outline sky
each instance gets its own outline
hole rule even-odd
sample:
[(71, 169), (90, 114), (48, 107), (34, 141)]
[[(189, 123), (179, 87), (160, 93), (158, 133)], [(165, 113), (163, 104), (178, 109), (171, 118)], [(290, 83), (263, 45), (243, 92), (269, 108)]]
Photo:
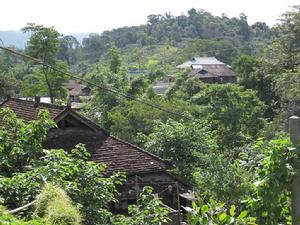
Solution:
[(0, 30), (18, 30), (23, 27), (29, 22), (33, 22), (37, 24), (42, 24), (46, 26), (52, 26), (60, 32), (65, 34), (78, 33), (86, 33), (95, 32), (100, 33), (106, 30), (126, 26), (132, 26), (146, 23), (148, 14), (161, 14), (168, 12), (175, 16), (187, 13), (190, 8), (203, 9), (215, 15), (220, 15), (223, 13), (230, 17), (237, 17), (242, 12), (247, 15), (249, 24), (259, 21), (265, 22), (269, 25), (274, 25), (281, 14), (291, 9), (290, 7), (294, 5), (300, 5), (300, 0), (1, 0), (0, 9)]

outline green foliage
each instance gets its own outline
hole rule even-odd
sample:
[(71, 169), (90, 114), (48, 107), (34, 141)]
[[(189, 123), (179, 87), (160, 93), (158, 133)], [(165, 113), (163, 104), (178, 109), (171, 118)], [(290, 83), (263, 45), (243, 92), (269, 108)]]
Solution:
[(27, 166), (29, 165), (43, 155), (42, 148), (42, 144), (46, 138), (48, 129), (55, 127), (55, 123), (49, 118), (49, 113), (45, 111), (40, 112), (36, 121), (31, 121), (27, 123), (20, 119), (17, 119), (13, 111), (7, 108), (5, 108), (0, 110), (0, 115), (2, 119), (1, 123), (0, 134), (1, 145), (0, 146), (0, 157), (1, 155), (0, 167), (1, 175), (10, 176), (16, 172), (23, 172), (27, 170)]
[[(33, 23), (29, 23), (27, 27), (22, 28), (23, 32), (28, 32), (32, 33), (32, 34), (27, 44), (26, 51), (32, 56), (36, 58), (40, 59), (48, 65), (53, 67), (57, 67), (64, 72), (68, 71), (65, 65), (57, 60), (57, 56), (59, 49), (59, 38), (61, 35), (52, 27), (48, 28), (41, 25), (37, 25)], [(61, 73), (47, 66), (43, 65), (33, 72), (33, 80), (32, 77), (29, 81), (29, 87), (25, 88), (25, 92), (31, 89), (31, 85), (36, 85), (37, 92), (33, 93), (36, 95), (41, 94), (45, 94), (45, 89), (53, 104), (55, 98), (64, 98), (66, 94), (66, 91), (63, 87), (64, 83), (66, 83), (68, 79), (65, 73)]]
[(190, 102), (194, 105), (199, 105), (199, 109), (201, 118), (206, 120), (209, 125), (210, 123), (211, 130), (218, 138), (220, 146), (240, 146), (252, 139), (257, 137), (259, 130), (264, 127), (264, 104), (259, 100), (254, 91), (246, 90), (241, 86), (233, 84), (206, 84), (200, 81), (196, 78), (179, 77), (174, 85), (170, 87), (166, 95), (169, 100), (178, 99), (182, 99)]
[(291, 193), (292, 183), (295, 173), (295, 167), (298, 163), (296, 160), (298, 151), (291, 148), (291, 144), (289, 139), (283, 136), (265, 143), (262, 139), (258, 140), (256, 147), (262, 154), (261, 159), (258, 164), (252, 189), (253, 193), (247, 201), (248, 204), (251, 210), (255, 212), (259, 222), (259, 224), (264, 224), (273, 225), (281, 223), (290, 224), (291, 220)]
[(202, 198), (207, 200), (207, 195), (226, 203), (227, 205), (234, 204), (240, 204), (241, 199), (246, 198), (251, 192), (251, 185), (253, 178), (253, 171), (247, 169), (239, 165), (239, 159), (238, 155), (243, 151), (236, 149), (226, 150), (229, 152), (223, 152), (218, 149), (213, 149), (201, 158), (202, 163), (203, 164), (194, 169), (193, 177), (195, 184), (195, 192)]
[(130, 85), (127, 91), (127, 94), (134, 97), (138, 97), (144, 95), (146, 92), (149, 85), (149, 82), (145, 76), (138, 76), (137, 78), (133, 79), (130, 83)]
[[(31, 202), (40, 191), (40, 179), (42, 175), (50, 182), (61, 187), (78, 207), (83, 218), (84, 224), (109, 224), (111, 219), (111, 214), (106, 210), (106, 205), (111, 202), (116, 201), (115, 196), (117, 192), (116, 186), (121, 184), (124, 179), (124, 174), (115, 174), (110, 177), (104, 177), (105, 165), (89, 161), (90, 155), (82, 145), (78, 145), (76, 149), (67, 154), (64, 150), (42, 150), (42, 144), (49, 129), (52, 122), (45, 112), (41, 112), (39, 120), (25, 123), (19, 119), (9, 110), (4, 110), (2, 116), (3, 119), (0, 131), (1, 143), (0, 147), (1, 151), (0, 184), (0, 196), (3, 200), (3, 203), (9, 208), (16, 208)], [(28, 217), (32, 214), (31, 210), (24, 212)]]
[(234, 84), (212, 84), (210, 85), (205, 85), (200, 92), (192, 97), (191, 101), (196, 104), (201, 105), (206, 118), (211, 124), (212, 130), (216, 135), (219, 146), (227, 147), (234, 146), (240, 146), (246, 143), (253, 138), (257, 137), (259, 132), (264, 126), (264, 122), (263, 115), (264, 105), (257, 97), (254, 91), (246, 90)]
[(260, 100), (264, 102), (266, 106), (265, 112), (265, 116), (270, 119), (271, 119), (275, 116), (276, 110), (279, 107), (277, 94), (275, 90), (276, 77), (273, 71), (269, 69), (266, 63), (260, 60), (255, 57), (246, 55), (242, 55), (236, 59), (233, 63), (233, 67), (238, 77), (238, 83), (247, 89), (251, 89), (256, 91), (258, 96)]
[(292, 71), (298, 67), (300, 58), (299, 44), (300, 38), (300, 6), (295, 6), (292, 10), (283, 14), (281, 19), (282, 23), (277, 26), (276, 28), (280, 34), (278, 38), (274, 39), (273, 43), (266, 48), (266, 54), (270, 64), (272, 65), (274, 69), (281, 71), (288, 70), (292, 70)]
[(40, 219), (36, 219), (28, 221), (27, 221), (17, 218), (9, 213), (4, 207), (0, 205), (0, 224), (3, 225), (49, 225), (51, 224), (46, 224), (44, 220)]
[(18, 86), (18, 84), (15, 78), (9, 74), (7, 75), (0, 72), (0, 100), (2, 100), (9, 95), (13, 95), (18, 89), (17, 84)]
[(80, 214), (77, 208), (73, 206), (71, 200), (62, 189), (59, 188), (50, 184), (46, 184), (43, 188), (41, 192), (37, 197), (36, 207), (35, 214), (45, 219), (46, 222), (50, 224), (65, 225), (80, 225), (81, 221)]
[(161, 225), (168, 222), (169, 220), (168, 216), (169, 210), (163, 206), (161, 201), (156, 197), (154, 196), (152, 187), (144, 187), (139, 196), (137, 205), (129, 206), (129, 217), (121, 216), (116, 218), (113, 224), (116, 225)]
[(166, 95), (167, 99), (179, 99), (190, 100), (191, 97), (200, 92), (203, 88), (205, 84), (202, 82), (197, 78), (189, 78), (188, 80), (186, 74), (182, 74), (182, 75), (177, 77), (176, 81), (169, 87), (165, 95)]
[(143, 135), (140, 135), (140, 141), (144, 143), (144, 147), (149, 151), (163, 158), (171, 161), (176, 167), (178, 173), (186, 177), (190, 177), (195, 168), (203, 164), (203, 155), (209, 153), (211, 148), (213, 148), (213, 142), (209, 141), (211, 137), (207, 134), (203, 124), (200, 120), (193, 120), (192, 116), (183, 121), (177, 122), (171, 119), (167, 120), (165, 123), (161, 122), (157, 122), (154, 128), (152, 133), (147, 136)]
[(118, 50), (115, 46), (112, 46), (109, 50), (108, 57), (109, 63), (109, 67), (111, 71), (111, 72), (116, 74), (120, 71), (121, 63), (120, 54)]
[(227, 225), (231, 224), (236, 225), (255, 225), (256, 218), (249, 216), (247, 211), (243, 210), (244, 211), (239, 211), (235, 205), (231, 205), (228, 209), (225, 204), (215, 202), (211, 197), (209, 203), (201, 205), (201, 207), (196, 204), (193, 204), (193, 211), (188, 214), (187, 220), (190, 225), (203, 225), (208, 224), (223, 225)]
[[(259, 41), (264, 40), (270, 37), (272, 33), (267, 25), (262, 23), (252, 27), (248, 26), (247, 15), (241, 14), (239, 18), (229, 18), (224, 15), (221, 17), (212, 15), (208, 12), (201, 10), (190, 9), (186, 15), (174, 16), (167, 13), (163, 15), (149, 15), (147, 24), (145, 25), (130, 27), (125, 27), (104, 32), (100, 35), (96, 34), (92, 34), (83, 40), (83, 51), (90, 53), (86, 58), (90, 60), (101, 57), (106, 52), (107, 48), (111, 42), (115, 43), (118, 48), (124, 48), (130, 46), (135, 46), (139, 47), (163, 44), (168, 44), (174, 46), (179, 46), (185, 44), (185, 41), (197, 42), (200, 39), (209, 39), (208, 42), (211, 41), (205, 48), (196, 48), (193, 54), (209, 51), (213, 51), (219, 57), (227, 62), (234, 54), (234, 50), (230, 50), (219, 52), (219, 48), (225, 49), (238, 46), (251, 41), (257, 42), (257, 35), (261, 37)], [(212, 47), (206, 47), (210, 45)], [(137, 62), (140, 60), (134, 60)]]
[(279, 97), (281, 105), (281, 109), (285, 114), (285, 118), (290, 117), (288, 116), (296, 115), (300, 116), (300, 91), (299, 87), (300, 83), (300, 69), (299, 67), (296, 71), (292, 72), (293, 71), (288, 71), (282, 74), (281, 75), (276, 81), (276, 87), (277, 93)]
[(28, 23), (26, 27), (22, 28), (23, 33), (24, 32), (32, 32), (32, 34), (27, 44), (27, 49), (28, 53), (34, 57), (39, 58), (44, 61), (50, 64), (54, 63), (56, 59), (56, 57), (59, 47), (59, 39), (58, 39), (61, 35), (52, 27), (49, 28), (42, 25), (37, 25), (33, 23)]
[(7, 213), (0, 210), (0, 223), (3, 225), (49, 225), (51, 224), (46, 224), (43, 220), (39, 219), (36, 219), (27, 221), (20, 219), (17, 218)]
[(0, 100), (2, 100), (9, 95), (13, 95), (19, 92), (19, 84), (17, 80), (15, 78), (13, 71), (14, 66), (17, 64), (21, 64), (19, 60), (14, 56), (3, 51), (0, 51)]
[(110, 70), (109, 66), (104, 66), (99, 64), (94, 66), (92, 70), (86, 75), (86, 77), (90, 83), (94, 83), (98, 85), (93, 88), (94, 95), (91, 102), (89, 103), (85, 112), (86, 116), (91, 119), (95, 122), (99, 124), (104, 128), (109, 128), (108, 112), (115, 106), (119, 104), (123, 101), (123, 98), (118, 95), (118, 92), (125, 93), (128, 87), (128, 83), (127, 72), (125, 68), (120, 68), (119, 73), (114, 73)]
[[(60, 99), (65, 99), (67, 91), (64, 85), (68, 78), (66, 74), (47, 68), (43, 66), (35, 66), (30, 72), (32, 73), (25, 75), (23, 81), (21, 84), (22, 90), (22, 94), (28, 97), (43, 96), (50, 96), (49, 88), (51, 88), (51, 94), (53, 98)], [(65, 72), (68, 70), (66, 66), (62, 61), (57, 61), (54, 66)]]
[[(155, 125), (155, 120), (166, 122), (170, 117), (178, 121), (180, 116), (173, 115), (167, 112), (157, 109), (151, 107), (142, 103), (134, 101), (125, 101), (124, 104), (120, 104), (119, 106), (113, 108), (113, 110), (109, 112), (109, 118), (111, 122), (111, 126), (110, 129), (112, 133), (125, 140), (129, 141), (133, 143), (137, 143), (137, 134), (140, 133), (147, 135), (153, 132), (153, 129)], [(170, 101), (157, 97), (150, 100), (153, 104), (160, 106), (165, 109), (174, 112), (184, 112), (186, 111), (192, 114), (198, 114), (197, 107), (185, 102), (180, 100)], [(143, 101), (150, 101), (146, 98), (142, 98)]]
[(68, 65), (73, 65), (77, 62), (78, 62), (81, 57), (81, 55), (79, 49), (80, 44), (79, 43), (75, 37), (71, 35), (67, 35), (59, 39), (60, 44), (59, 51), (57, 57), (61, 60), (67, 62)]

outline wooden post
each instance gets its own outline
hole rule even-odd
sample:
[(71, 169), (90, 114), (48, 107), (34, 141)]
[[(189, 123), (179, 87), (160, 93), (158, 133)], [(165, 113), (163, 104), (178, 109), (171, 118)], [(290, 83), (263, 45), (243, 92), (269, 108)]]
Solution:
[[(296, 175), (293, 182), (292, 187), (292, 224), (295, 225), (300, 225), (300, 169), (298, 165), (295, 169)], [(291, 141), (295, 147), (298, 143), (299, 145), (300, 137), (300, 118), (296, 116), (293, 116), (289, 118), (289, 130)], [(300, 159), (300, 156), (297, 157)]]
[(136, 203), (138, 206), (139, 192), (138, 177), (136, 174), (135, 176), (135, 184), (136, 198)]
[(180, 203), (179, 188), (177, 180), (175, 184), (176, 185), (177, 199), (178, 214), (178, 224), (180, 225), (181, 223), (181, 207)]

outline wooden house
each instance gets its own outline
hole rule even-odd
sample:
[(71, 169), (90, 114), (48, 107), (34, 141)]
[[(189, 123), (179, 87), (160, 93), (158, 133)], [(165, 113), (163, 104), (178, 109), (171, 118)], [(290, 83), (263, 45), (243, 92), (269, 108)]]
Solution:
[(26, 121), (30, 121), (36, 119), (39, 111), (44, 108), (49, 111), (51, 117), (57, 125), (57, 128), (49, 130), (47, 139), (44, 144), (46, 149), (62, 148), (68, 151), (79, 143), (85, 144), (87, 149), (91, 154), (91, 158), (96, 162), (101, 162), (107, 165), (106, 176), (118, 171), (126, 172), (127, 176), (127, 181), (120, 189), (119, 203), (110, 205), (113, 212), (123, 212), (127, 210), (128, 204), (135, 203), (139, 191), (145, 186), (152, 186), (155, 192), (163, 200), (164, 204), (174, 209), (178, 209), (178, 201), (184, 193), (188, 193), (191, 187), (184, 182), (179, 178), (167, 171), (170, 167), (170, 163), (132, 144), (113, 136), (87, 119), (80, 115), (69, 107), (61, 106), (39, 102), (39, 97), (32, 101), (24, 100), (13, 98), (9, 98), (0, 104), (0, 108), (9, 107), (14, 111), (17, 117)]
[(202, 81), (208, 83), (236, 83), (237, 78), (231, 67), (224, 63), (218, 60), (214, 57), (195, 57), (195, 58), (177, 66), (176, 68), (179, 69), (186, 69), (188, 68), (192, 70), (186, 75), (189, 77), (196, 77), (200, 79)]
[(72, 108), (79, 108), (81, 107), (80, 100), (81, 97), (87, 97), (91, 95), (91, 89), (85, 85), (84, 85), (79, 82), (75, 80), (70, 80), (66, 85), (67, 91), (68, 89), (68, 94)]

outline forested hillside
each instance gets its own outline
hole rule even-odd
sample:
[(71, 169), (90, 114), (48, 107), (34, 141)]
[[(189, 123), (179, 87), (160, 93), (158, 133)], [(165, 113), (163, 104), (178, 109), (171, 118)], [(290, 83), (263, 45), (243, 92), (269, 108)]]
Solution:
[[(299, 146), (293, 146), (288, 136), (288, 118), (293, 115), (300, 116), (300, 7), (294, 7), (291, 11), (284, 13), (279, 24), (269, 28), (264, 22), (258, 22), (250, 26), (247, 21), (247, 15), (241, 14), (239, 18), (218, 17), (202, 10), (190, 9), (186, 15), (176, 16), (168, 15), (149, 15), (147, 25), (120, 28), (98, 34), (91, 34), (80, 43), (74, 36), (63, 36), (53, 28), (35, 24), (27, 24), (21, 31), (32, 34), (23, 53), (43, 61), (41, 63), (27, 56), (20, 57), (7, 51), (0, 51), (0, 98), (5, 99), (7, 95), (29, 98), (37, 96), (49, 97), (52, 103), (65, 104), (69, 101), (66, 85), (70, 80), (76, 80), (92, 89), (90, 96), (78, 99), (81, 104), (79, 113), (115, 136), (137, 145), (149, 152), (169, 161), (172, 172), (193, 185), (197, 200), (193, 205), (194, 211), (185, 217), (189, 225), (208, 224), (292, 224), (292, 183), (297, 175)], [(167, 220), (167, 213), (149, 189), (142, 190), (137, 205), (130, 208), (128, 217), (112, 215), (105, 207), (110, 201), (116, 201), (116, 187), (125, 180), (123, 173), (104, 178), (96, 174), (104, 173), (105, 165), (85, 162), (90, 156), (81, 145), (68, 154), (62, 150), (44, 151), (41, 146), (48, 128), (54, 126), (45, 112), (40, 114), (38, 121), (27, 124), (17, 119), (11, 111), (3, 110), (4, 124), (0, 130), (0, 188), (0, 203), (10, 208), (26, 203), (27, 197), (41, 193), (37, 177), (41, 173), (63, 189), (70, 198), (67, 202), (73, 201), (83, 218), (83, 224), (103, 224), (158, 225)], [(188, 76), (191, 69), (176, 69), (176, 66), (197, 56), (216, 57), (237, 75), (237, 83), (204, 83), (197, 77)], [(32, 209), (22, 215), (22, 219), (36, 219), (53, 224), (47, 207), (42, 214), (33, 213)], [(167, 90), (159, 96), (154, 89), (155, 83), (171, 78)], [(94, 190), (100, 204), (90, 206), (88, 201), (96, 196), (90, 195)], [(17, 127), (16, 144), (13, 135)], [(70, 174), (70, 178), (56, 168)], [(79, 214), (76, 210), (71, 209), (74, 214)], [(21, 182), (26, 179), (27, 186)], [(32, 155), (31, 148), (37, 153)], [(25, 162), (21, 166), (16, 162)]]
[[(168, 46), (171, 50), (176, 49), (176, 59), (167, 59), (168, 63), (181, 61), (196, 54), (203, 56), (211, 54), (216, 56), (225, 62), (230, 63), (234, 56), (239, 52), (246, 52), (249, 54), (257, 53), (261, 50), (261, 46), (272, 39), (276, 34), (275, 29), (271, 29), (264, 22), (258, 22), (250, 26), (247, 21), (247, 15), (241, 14), (239, 18), (228, 18), (225, 14), (221, 17), (214, 16), (203, 10), (190, 9), (186, 15), (176, 16), (176, 17), (169, 14), (161, 15), (149, 15), (147, 24), (141, 26), (120, 28), (104, 32), (100, 35), (96, 34), (90, 34), (89, 38), (85, 38), (82, 44), (83, 58), (89, 60), (94, 61), (99, 57), (104, 56), (112, 42), (119, 48), (124, 49), (124, 54), (132, 56), (128, 60), (129, 63), (134, 62), (138, 59), (142, 61), (145, 57), (154, 54), (149, 53), (148, 46), (154, 47), (159, 50), (171, 55), (175, 52), (169, 51), (163, 47)], [(219, 52), (220, 48), (223, 52)]]

